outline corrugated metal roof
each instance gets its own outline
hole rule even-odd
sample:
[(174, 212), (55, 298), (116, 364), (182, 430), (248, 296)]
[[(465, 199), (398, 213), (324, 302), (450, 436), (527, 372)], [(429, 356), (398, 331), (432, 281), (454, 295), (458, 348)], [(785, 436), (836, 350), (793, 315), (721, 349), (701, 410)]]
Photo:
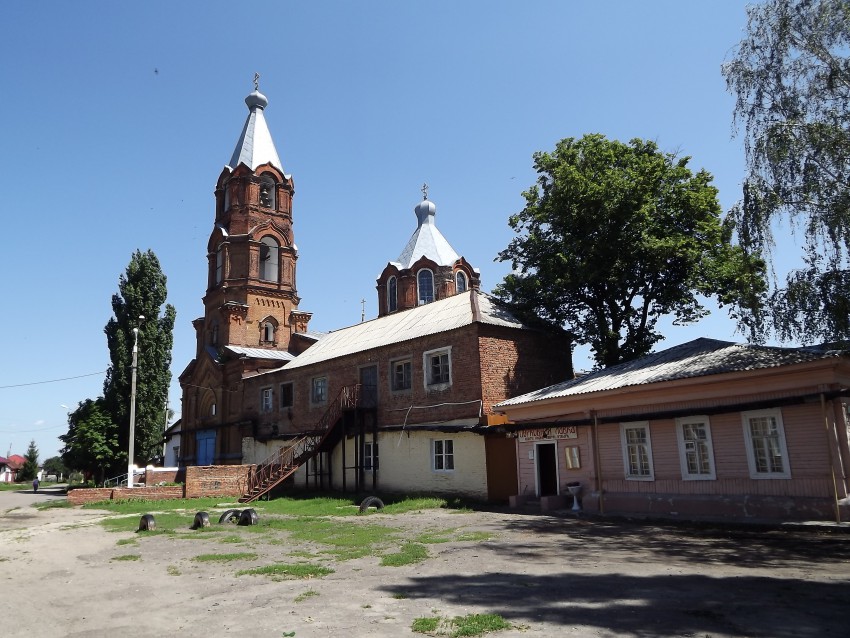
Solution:
[(503, 401), (494, 407), (519, 405), (552, 398), (580, 395), (660, 382), (726, 373), (769, 368), (807, 362), (841, 355), (842, 351), (811, 348), (784, 348), (741, 344), (705, 338), (698, 339), (628, 362), (597, 371), (584, 376)]
[(356, 353), (447, 331), (472, 324), (476, 320), (473, 314), (472, 295), (476, 296), (479, 312), (478, 320), (482, 323), (520, 329), (527, 328), (493, 299), (477, 290), (471, 290), (448, 298), (344, 328), (324, 335), (319, 341), (286, 365), (286, 369), (292, 369)]
[(236, 346), (225, 346), (225, 349), (235, 354), (252, 358), (271, 360), (289, 361), (294, 359), (295, 357), (292, 353), (285, 351), (267, 349)]

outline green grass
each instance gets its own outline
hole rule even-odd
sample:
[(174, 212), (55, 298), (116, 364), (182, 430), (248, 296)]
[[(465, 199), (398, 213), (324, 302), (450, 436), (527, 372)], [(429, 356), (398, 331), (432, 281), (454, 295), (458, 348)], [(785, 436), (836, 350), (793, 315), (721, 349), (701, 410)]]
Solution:
[(0, 491), (30, 490), (32, 489), (31, 484), (21, 483), (10, 483), (2, 482), (0, 485)]
[(497, 614), (470, 614), (466, 616), (460, 616), (450, 619), (445, 619), (437, 616), (416, 618), (413, 622), (411, 628), (413, 632), (433, 635), (446, 636), (453, 638), (480, 636), (492, 632), (508, 629), (513, 626)]
[(120, 555), (112, 558), (113, 561), (137, 561), (141, 559), (141, 556), (137, 554), (128, 554), (124, 555)]
[(326, 567), (307, 564), (280, 564), (280, 563), (249, 569), (241, 570), (236, 572), (236, 576), (249, 575), (254, 575), (267, 576), (275, 580), (298, 579), (305, 579), (322, 577), (334, 572), (334, 570)]
[(325, 545), (331, 547), (321, 553), (331, 554), (338, 560), (346, 560), (363, 556), (377, 554), (381, 547), (397, 538), (398, 529), (375, 524), (349, 523), (317, 517), (300, 516), (293, 518), (268, 518), (261, 520), (259, 525), (247, 529), (259, 532), (271, 530), (288, 532), (291, 540)]
[(229, 535), (227, 536), (214, 538), (217, 542), (226, 543), (231, 543), (236, 544), (245, 542), (245, 539), (238, 535)]
[(134, 538), (128, 538), (124, 539), (119, 539), (116, 543), (117, 546), (130, 545), (138, 545), (138, 539)]
[(197, 562), (228, 562), (244, 560), (256, 560), (258, 556), (255, 552), (243, 552), (241, 553), (209, 554), (203, 554), (193, 557), (193, 560)]
[(294, 598), (294, 603), (298, 603), (302, 602), (310, 597), (319, 596), (319, 592), (311, 589), (303, 592)]
[(428, 558), (428, 551), (423, 545), (416, 543), (408, 542), (403, 545), (398, 553), (388, 554), (384, 555), (381, 560), (381, 565), (395, 567), (413, 564), (424, 561)]
[(70, 508), (74, 506), (66, 499), (62, 498), (63, 499), (53, 499), (39, 503), (35, 504), (35, 507), (39, 510), (49, 509), (64, 508)]

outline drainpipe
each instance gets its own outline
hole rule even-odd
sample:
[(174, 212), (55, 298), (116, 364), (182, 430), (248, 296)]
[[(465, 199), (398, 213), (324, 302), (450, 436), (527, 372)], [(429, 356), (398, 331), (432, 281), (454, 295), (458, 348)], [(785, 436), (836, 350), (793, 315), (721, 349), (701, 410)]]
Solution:
[(825, 397), (823, 393), (820, 394), (821, 409), (826, 431), (826, 439), (833, 489), (834, 506), (836, 523), (841, 523), (838, 491), (835, 473), (834, 460), (833, 452), (831, 442), (832, 434), (826, 412)]
[(599, 514), (604, 515), (604, 504), (601, 461), (599, 446), (599, 437), (598, 430), (599, 426), (596, 411), (592, 411), (593, 421), (594, 449), (594, 453), (596, 469), (596, 490), (599, 495)]

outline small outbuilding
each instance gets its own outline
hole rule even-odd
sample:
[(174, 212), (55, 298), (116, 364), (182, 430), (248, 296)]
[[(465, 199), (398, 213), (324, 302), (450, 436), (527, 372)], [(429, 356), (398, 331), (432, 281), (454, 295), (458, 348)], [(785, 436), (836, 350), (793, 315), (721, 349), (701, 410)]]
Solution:
[(702, 338), (691, 342), (501, 402), (493, 408), (507, 415), (509, 436), (516, 438), (519, 493), (512, 503), (538, 497), (543, 505), (554, 503), (570, 504), (568, 484), (579, 492), (581, 507), (588, 512), (674, 517), (689, 519), (713, 518), (743, 520), (846, 519), (848, 514), (848, 477), (850, 473), (850, 446), (848, 442), (848, 407), (850, 399), (850, 354), (818, 347), (786, 348), (746, 345)]

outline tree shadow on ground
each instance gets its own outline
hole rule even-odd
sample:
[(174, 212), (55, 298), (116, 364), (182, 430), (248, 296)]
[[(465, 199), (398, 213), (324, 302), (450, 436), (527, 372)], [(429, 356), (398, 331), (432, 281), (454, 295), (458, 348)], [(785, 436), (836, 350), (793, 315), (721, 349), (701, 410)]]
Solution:
[(701, 575), (656, 575), (644, 577), (634, 575), (554, 573), (543, 576), (518, 573), (483, 573), (474, 575), (445, 575), (411, 578), (408, 584), (381, 588), (396, 596), (433, 599), (462, 606), (479, 605), (517, 624), (547, 623), (573, 627), (579, 626), (603, 629), (616, 635), (647, 636), (768, 636), (777, 638), (807, 636), (847, 636), (846, 610), (850, 602), (850, 589), (847, 582), (813, 582), (800, 579), (777, 579), (765, 577), (712, 577)]
[[(538, 516), (505, 521), (505, 528), (510, 532), (523, 534), (522, 546), (493, 546), (493, 550), (518, 558), (538, 558), (541, 552), (570, 552), (579, 559), (584, 554), (604, 552), (610, 556), (621, 555), (630, 562), (686, 561), (691, 564), (735, 565), (742, 567), (810, 566), (822, 560), (832, 562), (850, 562), (850, 535), (843, 531), (834, 532), (818, 530), (784, 529), (778, 527), (687, 523), (679, 523), (547, 517)], [(635, 547), (641, 550), (639, 554), (634, 552)]]

